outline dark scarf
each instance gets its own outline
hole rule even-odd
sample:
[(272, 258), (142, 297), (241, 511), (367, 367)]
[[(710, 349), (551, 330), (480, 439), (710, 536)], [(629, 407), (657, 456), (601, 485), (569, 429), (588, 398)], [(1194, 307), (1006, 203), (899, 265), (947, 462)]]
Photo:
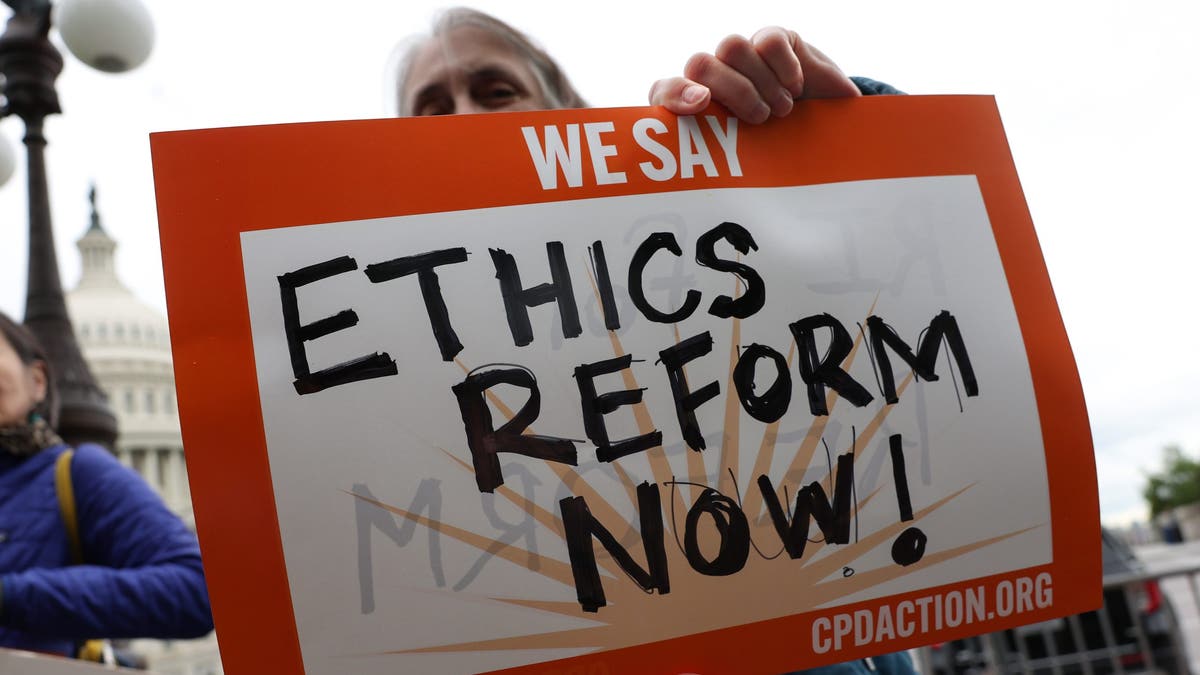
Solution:
[(26, 457), (31, 456), (49, 447), (62, 443), (61, 439), (50, 426), (45, 419), (35, 413), (31, 415), (26, 423), (15, 426), (0, 428), (0, 449), (9, 454), (20, 457)]

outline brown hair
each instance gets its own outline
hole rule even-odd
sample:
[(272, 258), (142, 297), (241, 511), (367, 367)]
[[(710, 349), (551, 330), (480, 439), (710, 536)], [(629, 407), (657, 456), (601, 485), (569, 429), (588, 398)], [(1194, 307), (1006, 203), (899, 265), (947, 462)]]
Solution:
[(17, 323), (5, 314), (0, 311), (0, 333), (11, 346), (21, 362), (27, 367), (40, 362), (44, 369), (46, 381), (46, 396), (35, 407), (33, 411), (43, 417), (51, 427), (56, 427), (58, 414), (57, 395), (50, 363), (44, 350), (37, 338), (26, 326)]
[(434, 22), (430, 35), (423, 38), (409, 41), (397, 68), (396, 87), (397, 114), (402, 117), (411, 116), (410, 101), (405, 101), (405, 87), (414, 55), (418, 48), (430, 39), (443, 37), (456, 27), (469, 26), (480, 28), (502, 38), (514, 48), (519, 56), (527, 61), (542, 91), (543, 97), (551, 109), (588, 107), (554, 59), (522, 32), (492, 16), (474, 9), (459, 7), (443, 11)]

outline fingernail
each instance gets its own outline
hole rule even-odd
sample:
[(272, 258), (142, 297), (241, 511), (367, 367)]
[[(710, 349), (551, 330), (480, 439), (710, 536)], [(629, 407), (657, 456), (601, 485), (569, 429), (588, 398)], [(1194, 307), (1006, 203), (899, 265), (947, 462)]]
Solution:
[(686, 103), (693, 104), (703, 101), (707, 93), (707, 89), (701, 85), (693, 84), (687, 86), (682, 92), (682, 98)]
[(794, 99), (790, 92), (786, 89), (781, 89), (777, 97), (776, 103), (773, 107), (773, 111), (781, 116), (790, 113), (794, 105)]
[(751, 120), (747, 121), (759, 121), (759, 122), (767, 120), (771, 114), (771, 109), (769, 105), (763, 101), (759, 101), (754, 107), (751, 113)]

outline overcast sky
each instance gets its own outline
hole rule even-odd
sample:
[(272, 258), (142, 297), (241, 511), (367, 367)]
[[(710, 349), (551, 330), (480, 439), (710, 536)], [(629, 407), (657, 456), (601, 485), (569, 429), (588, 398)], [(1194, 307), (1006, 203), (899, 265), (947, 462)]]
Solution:
[[(711, 48), (728, 33), (749, 34), (765, 24), (787, 25), (821, 48), (849, 72), (887, 81), (912, 94), (992, 94), (996, 97), (1083, 379), (1096, 446), (1103, 515), (1107, 521), (1125, 521), (1145, 513), (1139, 493), (1146, 471), (1159, 467), (1160, 447), (1173, 442), (1200, 454), (1200, 360), (1195, 358), (1198, 225), (1195, 194), (1200, 188), (1200, 88), (1196, 84), (1200, 45), (1194, 35), (1200, 12), (1191, 0), (962, 2), (925, 0), (850, 2), (758, 1), (678, 3), (613, 0), (604, 3), (480, 2), (473, 4), (529, 32), (556, 56), (587, 100), (595, 106), (641, 105), (653, 79), (677, 73), (690, 53)], [(136, 72), (115, 76), (93, 72), (69, 55), (58, 86), (65, 114), (48, 120), (50, 187), (62, 274), (69, 289), (79, 277), (79, 259), (74, 244), (88, 224), (87, 189), (95, 179), (105, 226), (118, 241), (117, 272), (140, 298), (165, 308), (147, 133), (158, 130), (377, 117), (388, 115), (388, 67), (398, 40), (424, 28), (443, 3), (291, 0), (149, 0), (158, 38), (151, 59)], [(27, 223), (23, 167), (0, 190), (0, 309), (19, 318), (23, 314)], [(20, 120), (5, 119), (0, 132), (11, 144), (20, 142)]]

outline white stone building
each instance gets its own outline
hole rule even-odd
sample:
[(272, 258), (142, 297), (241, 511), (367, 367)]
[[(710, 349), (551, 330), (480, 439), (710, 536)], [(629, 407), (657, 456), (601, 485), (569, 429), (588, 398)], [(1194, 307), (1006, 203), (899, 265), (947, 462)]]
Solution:
[[(124, 464), (133, 467), (190, 527), (195, 528), (175, 396), (175, 388), (167, 317), (137, 298), (119, 281), (114, 264), (115, 241), (104, 231), (95, 208), (93, 191), (92, 224), (77, 243), (82, 259), (82, 275), (77, 287), (67, 294), (67, 304), (81, 349), (100, 387), (105, 391), (118, 422), (117, 455)], [(133, 649), (146, 657), (150, 670), (161, 675), (220, 675), (222, 671), (214, 635), (205, 639), (190, 641), (137, 641)]]

